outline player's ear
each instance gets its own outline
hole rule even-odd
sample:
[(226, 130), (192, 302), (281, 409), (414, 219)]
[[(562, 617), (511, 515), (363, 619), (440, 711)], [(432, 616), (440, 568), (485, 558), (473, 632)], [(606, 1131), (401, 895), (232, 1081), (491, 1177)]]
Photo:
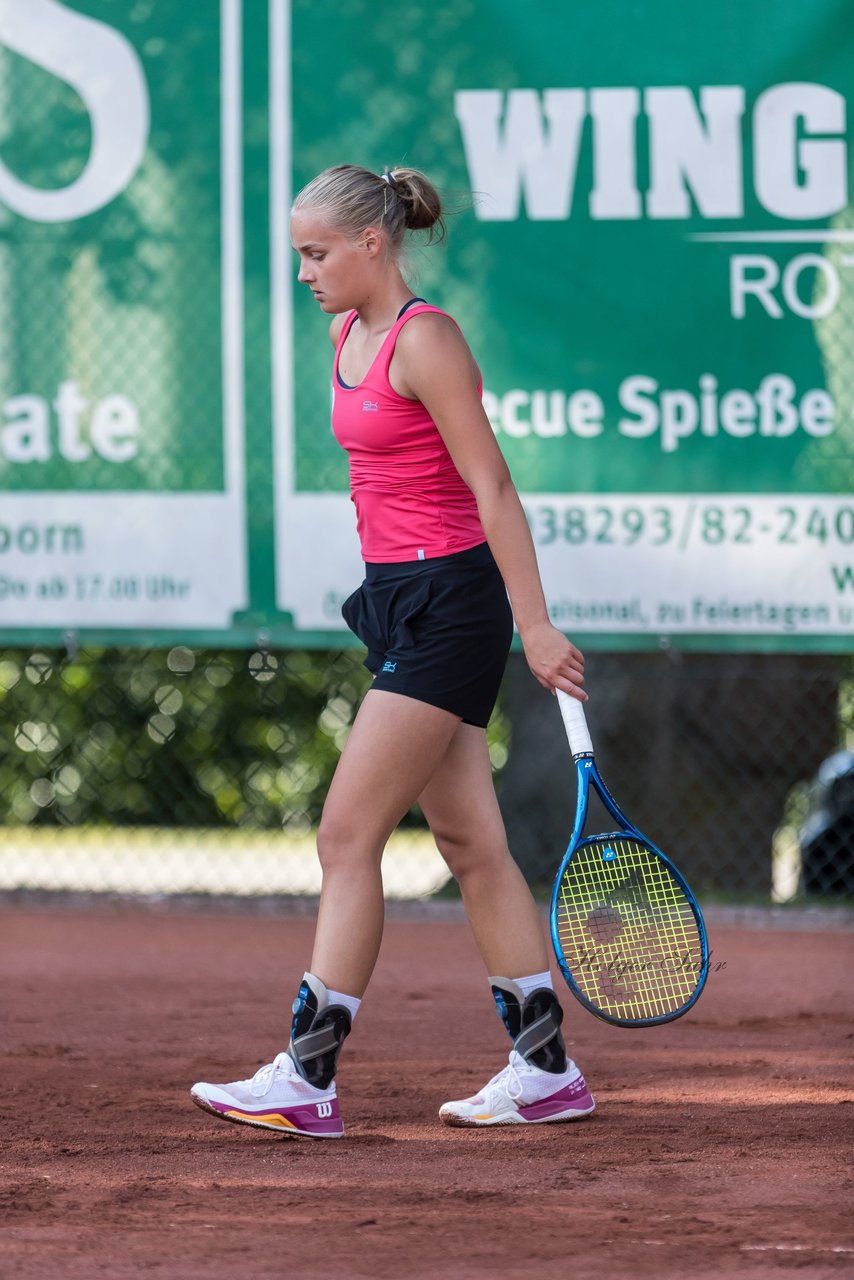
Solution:
[(381, 251), (383, 237), (381, 232), (378, 228), (368, 227), (363, 233), (360, 243), (360, 247), (364, 248), (371, 257), (375, 256)]

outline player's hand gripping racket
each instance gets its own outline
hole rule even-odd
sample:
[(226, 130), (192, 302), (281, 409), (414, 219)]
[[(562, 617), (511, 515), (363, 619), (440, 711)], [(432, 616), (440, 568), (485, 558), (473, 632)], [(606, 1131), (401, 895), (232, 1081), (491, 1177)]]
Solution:
[[(599, 774), (581, 702), (558, 690), (557, 695), (577, 774), (577, 802), (574, 829), (555, 881), (551, 907), (551, 933), (559, 965), (573, 994), (590, 1012), (614, 1025), (629, 1027), (649, 1026), (673, 1020), (686, 1012), (697, 1000), (707, 979), (709, 958), (705, 928), (700, 910), (685, 880), (669, 860), (625, 817)], [(591, 782), (619, 830), (582, 839)]]

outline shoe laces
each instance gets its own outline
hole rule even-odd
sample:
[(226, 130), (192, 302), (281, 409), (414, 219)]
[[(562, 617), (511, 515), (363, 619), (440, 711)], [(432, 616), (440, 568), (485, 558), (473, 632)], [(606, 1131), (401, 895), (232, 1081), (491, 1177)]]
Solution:
[(525, 1059), (514, 1050), (511, 1050), (508, 1064), (489, 1081), (483, 1090), (484, 1096), (494, 1088), (515, 1102), (521, 1097), (524, 1091), (523, 1076), (531, 1074), (531, 1068)]
[(262, 1066), (247, 1083), (252, 1094), (259, 1097), (266, 1095), (269, 1091), (278, 1075), (285, 1075), (292, 1078), (298, 1075), (294, 1063), (287, 1051), (283, 1051), (278, 1054), (271, 1063)]

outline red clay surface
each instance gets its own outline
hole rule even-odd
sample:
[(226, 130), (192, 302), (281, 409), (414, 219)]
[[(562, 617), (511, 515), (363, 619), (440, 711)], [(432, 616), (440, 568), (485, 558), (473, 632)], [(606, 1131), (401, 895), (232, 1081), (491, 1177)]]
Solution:
[(568, 1040), (599, 1101), (594, 1117), (574, 1124), (481, 1131), (444, 1129), (435, 1115), (442, 1100), (471, 1092), (502, 1065), (508, 1047), (465, 925), (457, 921), (391, 921), (373, 986), (342, 1057), (339, 1087), (348, 1136), (341, 1142), (311, 1143), (218, 1122), (193, 1106), (186, 1091), (196, 1079), (228, 1080), (250, 1074), (283, 1046), (292, 990), (308, 959), (312, 928), (310, 920), (156, 915), (129, 910), (119, 913), (1, 912), (2, 1124), (0, 1275), (22, 1280), (159, 1277), (218, 1280), (240, 1277), (547, 1277), (764, 1277), (788, 1272), (821, 1280), (854, 1270), (852, 1135), (854, 1131), (854, 938), (847, 934), (713, 930), (714, 961), (724, 962), (693, 1013), (668, 1027), (629, 1032), (598, 1023), (566, 994)]

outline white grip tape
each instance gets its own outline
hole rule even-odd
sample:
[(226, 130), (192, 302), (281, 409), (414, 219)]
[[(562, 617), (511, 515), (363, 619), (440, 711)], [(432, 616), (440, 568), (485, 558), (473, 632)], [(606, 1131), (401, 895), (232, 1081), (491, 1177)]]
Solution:
[(579, 700), (558, 689), (556, 692), (559, 706), (573, 757), (585, 753), (592, 753), (593, 748), (582, 704)]

